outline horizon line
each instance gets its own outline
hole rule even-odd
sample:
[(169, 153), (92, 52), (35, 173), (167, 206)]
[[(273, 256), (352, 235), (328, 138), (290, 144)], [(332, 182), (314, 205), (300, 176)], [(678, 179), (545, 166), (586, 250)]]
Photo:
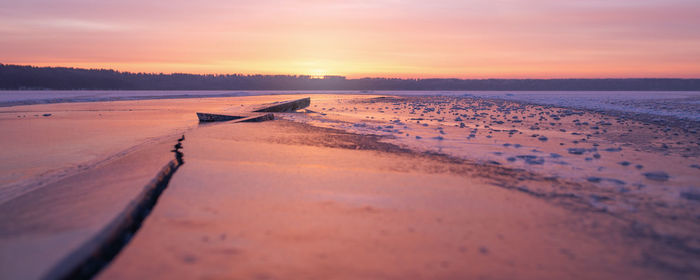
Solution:
[(60, 65), (52, 65), (48, 66), (25, 64), (10, 64), (0, 62), (0, 66), (30, 67), (37, 68), (71, 69), (95, 71), (112, 71), (120, 73), (156, 75), (184, 75), (207, 76), (211, 75), (228, 76), (238, 75), (243, 76), (283, 76), (306, 77), (322, 80), (328, 78), (342, 78), (350, 80), (373, 79), (389, 79), (412, 80), (428, 80), (432, 79), (457, 80), (611, 80), (615, 79), (622, 80), (628, 79), (632, 80), (637, 79), (658, 79), (691, 80), (699, 80), (700, 76), (696, 77), (670, 77), (648, 76), (612, 77), (519, 77), (515, 78), (501, 77), (476, 77), (472, 78), (458, 77), (417, 77), (395, 76), (365, 76), (351, 77), (341, 74), (331, 74), (317, 75), (301, 74), (252, 72), (246, 73), (241, 72), (235, 73), (220, 73), (172, 72), (156, 72), (136, 71), (122, 70), (115, 68), (89, 68)]

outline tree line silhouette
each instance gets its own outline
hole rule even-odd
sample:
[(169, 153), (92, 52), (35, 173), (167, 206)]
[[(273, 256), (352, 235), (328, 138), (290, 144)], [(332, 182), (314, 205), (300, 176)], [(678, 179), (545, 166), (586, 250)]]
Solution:
[(592, 91), (603, 90), (616, 91), (620, 90), (641, 91), (655, 90), (680, 91), (700, 91), (700, 79), (654, 78), (592, 79), (450, 79), (444, 78), (422, 79), (381, 78), (370, 78), (348, 79), (342, 76), (327, 76), (320, 78), (304, 75), (248, 75), (236, 74), (226, 75), (216, 74), (202, 75), (177, 73), (169, 74), (123, 72), (105, 69), (89, 69), (58, 67), (40, 67), (17, 65), (0, 64), (0, 89), (9, 90), (142, 90), (540, 90), (588, 90)]

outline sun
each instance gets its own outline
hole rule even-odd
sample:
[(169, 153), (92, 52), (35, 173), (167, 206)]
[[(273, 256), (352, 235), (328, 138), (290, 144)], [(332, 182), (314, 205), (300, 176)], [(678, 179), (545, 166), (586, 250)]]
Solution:
[(311, 69), (313, 70), (309, 71), (309, 75), (313, 78), (320, 79), (325, 78), (323, 77), (327, 75), (327, 72), (323, 69)]

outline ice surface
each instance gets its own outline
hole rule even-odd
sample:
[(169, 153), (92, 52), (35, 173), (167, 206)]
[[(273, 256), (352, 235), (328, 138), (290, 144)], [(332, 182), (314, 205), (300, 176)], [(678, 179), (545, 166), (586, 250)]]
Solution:
[[(154, 263), (155, 270), (112, 269), (111, 277), (157, 275), (159, 265), (172, 266), (172, 276), (232, 276), (234, 264), (246, 264), (237, 276), (264, 277), (270, 266), (290, 272), (327, 265), (334, 271), (378, 273), (371, 264), (410, 263), (432, 276), (481, 275), (456, 261), (464, 256), (472, 264), (491, 265), (482, 271), (506, 278), (526, 272), (560, 279), (601, 268), (608, 274), (633, 278), (648, 272), (672, 278), (697, 275), (698, 226), (700, 187), (698, 94), (685, 92), (577, 92), (387, 92), (399, 95), (311, 94), (311, 106), (299, 113), (274, 113), (284, 121), (255, 124), (196, 124), (196, 110), (233, 115), (264, 103), (301, 97), (276, 95), (205, 98), (211, 96), (267, 94), (271, 92), (40, 92), (25, 98), (18, 92), (4, 96), (0, 122), (3, 126), (0, 206), (4, 207), (5, 256), (30, 247), (37, 235), (62, 237), (51, 229), (74, 224), (76, 232), (85, 228), (71, 217), (104, 211), (98, 203), (110, 199), (123, 201), (104, 193), (78, 204), (98, 182), (93, 178), (80, 180), (79, 174), (111, 166), (110, 157), (122, 158), (133, 147), (184, 132), (188, 135), (184, 150), (186, 162), (183, 173), (174, 177), (172, 192), (166, 192), (151, 225), (144, 226), (144, 239), (135, 238), (126, 267), (144, 268)], [(53, 192), (46, 175), (77, 182), (64, 185), (68, 191)], [(19, 104), (96, 101), (104, 98), (123, 101), (15, 106)], [(346, 257), (329, 254), (362, 247)], [(380, 257), (356, 267), (355, 259)], [(118, 185), (109, 182), (99, 189), (105, 192)], [(323, 271), (311, 269), (312, 276), (324, 276)], [(33, 209), (35, 200), (50, 202)], [(301, 260), (282, 268), (287, 259)], [(525, 269), (551, 265), (557, 269)], [(539, 258), (520, 253), (537, 251)], [(406, 257), (397, 262), (387, 261), (398, 256)], [(16, 221), (13, 216), (31, 213)], [(342, 247), (353, 242), (363, 246)], [(376, 255), (363, 254), (376, 249)]]

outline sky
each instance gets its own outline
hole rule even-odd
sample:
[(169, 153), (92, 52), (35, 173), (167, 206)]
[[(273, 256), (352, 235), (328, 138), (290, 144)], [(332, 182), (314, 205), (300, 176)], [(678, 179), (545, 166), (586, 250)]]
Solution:
[(455, 0), (295, 0), (283, 1), (261, 0), (152, 0), (0, 0), (0, 63), (111, 69), (135, 72), (189, 73), (342, 75), (354, 78), (370, 76), (376, 77), (428, 78), (437, 77), (472, 78), (584, 78), (665, 77), (700, 78), (700, 0)]

